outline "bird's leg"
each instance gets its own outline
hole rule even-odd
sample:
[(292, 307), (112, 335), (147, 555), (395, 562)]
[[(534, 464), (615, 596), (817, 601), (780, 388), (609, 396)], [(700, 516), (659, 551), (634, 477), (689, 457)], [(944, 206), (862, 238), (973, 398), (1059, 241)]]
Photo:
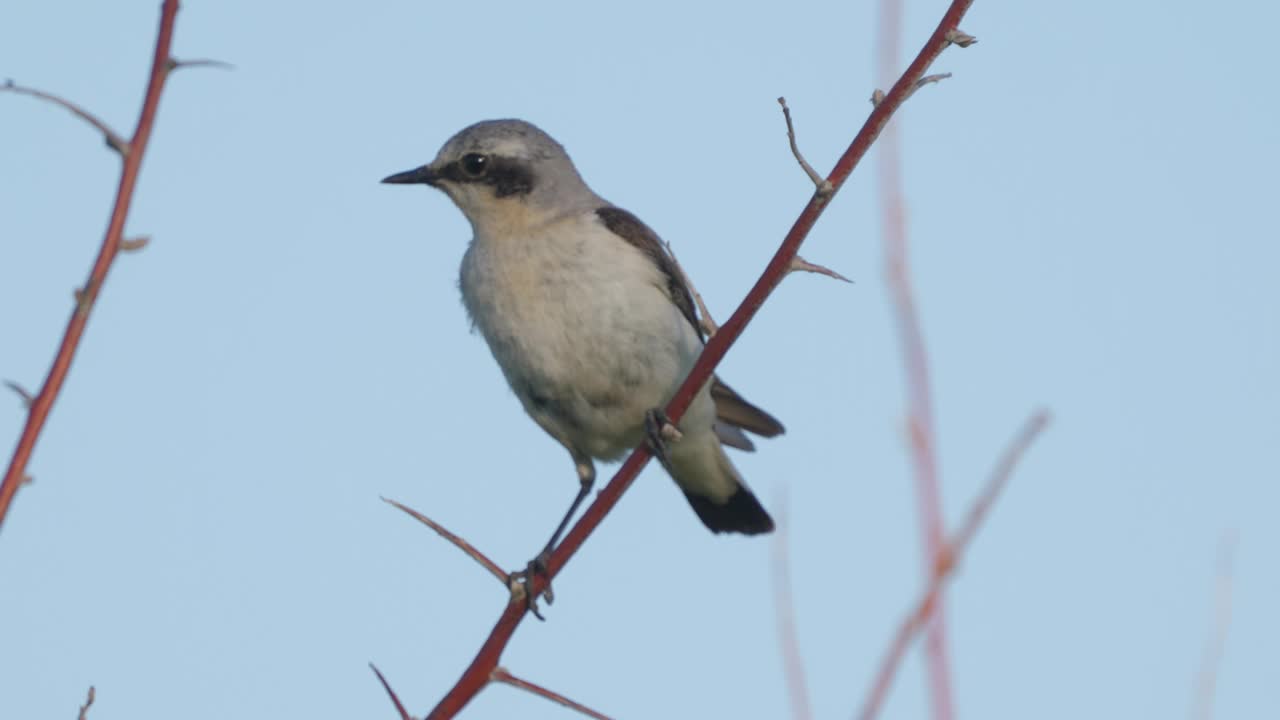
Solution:
[[(580, 482), (580, 488), (569, 508), (542, 551), (529, 562), (525, 570), (510, 574), (508, 580), (509, 584), (522, 580), (527, 584), (534, 575), (546, 575), (548, 561), (552, 551), (578, 509), (593, 487), (595, 479), (594, 465), (589, 458), (575, 454), (574, 459)], [(544, 620), (537, 607), (538, 598), (530, 593), (527, 597), (528, 607), (538, 620)], [(549, 581), (542, 594), (549, 605), (555, 600)]]
[(682, 435), (678, 429), (670, 420), (662, 409), (654, 408), (647, 411), (645, 415), (645, 427), (647, 443), (653, 455), (663, 467), (670, 474), (672, 470), (667, 450), (667, 442), (677, 442), (681, 439)]

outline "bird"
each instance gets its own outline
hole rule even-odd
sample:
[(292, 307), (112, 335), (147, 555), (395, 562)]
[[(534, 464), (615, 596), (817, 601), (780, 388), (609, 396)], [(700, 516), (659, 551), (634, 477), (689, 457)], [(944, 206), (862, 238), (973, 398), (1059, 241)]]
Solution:
[(594, 460), (615, 461), (648, 439), (659, 444), (657, 454), (703, 524), (714, 533), (762, 534), (773, 531), (775, 524), (727, 456), (723, 446), (754, 450), (746, 431), (764, 438), (783, 434), (783, 424), (714, 377), (701, 388), (680, 421), (672, 427), (661, 412), (693, 367), (706, 339), (685, 277), (657, 234), (631, 213), (603, 199), (588, 186), (561, 144), (530, 122), (514, 119), (480, 121), (454, 134), (429, 163), (383, 178), (386, 184), (424, 184), (444, 192), (468, 220), (474, 233), (461, 262), (459, 288), (474, 331), (481, 333), (514, 394), (533, 421), (570, 453), (580, 484), (578, 494), (540, 557), (543, 561), (596, 480)]

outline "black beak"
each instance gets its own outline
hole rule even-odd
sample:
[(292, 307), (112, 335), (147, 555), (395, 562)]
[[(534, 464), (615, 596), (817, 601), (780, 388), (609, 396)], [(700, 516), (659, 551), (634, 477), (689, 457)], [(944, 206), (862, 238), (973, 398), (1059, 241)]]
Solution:
[(421, 184), (434, 185), (438, 177), (436, 173), (425, 165), (414, 169), (394, 174), (382, 179), (380, 183), (391, 184)]

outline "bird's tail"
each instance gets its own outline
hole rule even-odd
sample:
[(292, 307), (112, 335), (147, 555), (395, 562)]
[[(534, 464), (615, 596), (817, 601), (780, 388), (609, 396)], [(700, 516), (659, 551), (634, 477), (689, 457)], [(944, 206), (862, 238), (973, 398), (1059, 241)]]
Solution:
[(694, 438), (687, 436), (670, 448), (671, 469), (674, 479), (684, 492), (694, 510), (707, 528), (716, 533), (731, 532), (751, 535), (772, 532), (775, 526), (773, 520), (741, 478), (725, 453), (719, 441), (713, 433), (708, 433), (693, 442)]

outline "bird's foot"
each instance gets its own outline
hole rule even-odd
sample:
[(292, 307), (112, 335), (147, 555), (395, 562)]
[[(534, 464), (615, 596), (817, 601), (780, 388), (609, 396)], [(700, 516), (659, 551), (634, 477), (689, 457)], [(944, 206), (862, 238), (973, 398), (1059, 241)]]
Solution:
[(531, 590), (532, 579), (538, 576), (547, 577), (547, 561), (549, 557), (549, 550), (545, 549), (528, 563), (525, 570), (509, 573), (507, 577), (508, 586), (514, 594), (518, 587), (524, 594), (527, 607), (539, 621), (546, 621), (538, 607), (539, 596), (545, 599), (548, 605), (553, 604), (554, 600), (554, 594), (548, 579), (541, 593), (535, 595)]
[(667, 450), (668, 442), (677, 442), (682, 438), (682, 434), (661, 408), (654, 408), (645, 413), (645, 426), (647, 443), (654, 456), (664, 468), (670, 472), (671, 466)]

